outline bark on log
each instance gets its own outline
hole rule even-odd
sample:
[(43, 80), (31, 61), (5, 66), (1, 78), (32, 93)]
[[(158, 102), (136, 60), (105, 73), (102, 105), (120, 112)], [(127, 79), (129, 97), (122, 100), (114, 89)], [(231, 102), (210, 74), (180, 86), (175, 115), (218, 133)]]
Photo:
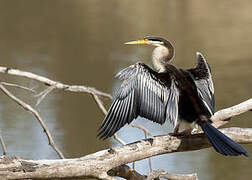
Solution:
[[(104, 179), (111, 179), (106, 172), (115, 167), (134, 161), (144, 159), (149, 157), (167, 153), (179, 152), (197, 150), (211, 146), (206, 138), (204, 134), (196, 134), (194, 135), (178, 137), (167, 135), (158, 136), (133, 143), (123, 146), (100, 151), (80, 158), (73, 159), (51, 160), (28, 160), (20, 158), (1, 156), (0, 159), (0, 179), (22, 179), (26, 178), (41, 179), (64, 178), (85, 178), (90, 177)], [(238, 143), (252, 143), (252, 128), (228, 128), (220, 130)]]

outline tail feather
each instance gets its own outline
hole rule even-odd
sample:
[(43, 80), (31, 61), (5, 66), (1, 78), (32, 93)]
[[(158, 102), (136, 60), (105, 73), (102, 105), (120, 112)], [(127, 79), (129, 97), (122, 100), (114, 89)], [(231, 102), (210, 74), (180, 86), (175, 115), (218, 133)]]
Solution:
[(248, 157), (248, 153), (242, 146), (238, 144), (214, 127), (209, 123), (199, 123), (199, 124), (216, 151), (224, 155), (229, 156), (234, 156), (243, 155)]
[[(228, 154), (236, 156), (239, 155), (235, 150), (232, 149), (234, 148), (229, 148), (224, 141), (216, 136), (216, 134), (212, 134), (211, 137), (208, 137), (210, 141), (210, 142), (213, 146), (216, 151), (224, 155), (230, 155)], [(209, 129), (206, 128), (205, 133), (206, 135), (207, 133), (207, 135), (211, 133), (211, 130), (209, 133)]]

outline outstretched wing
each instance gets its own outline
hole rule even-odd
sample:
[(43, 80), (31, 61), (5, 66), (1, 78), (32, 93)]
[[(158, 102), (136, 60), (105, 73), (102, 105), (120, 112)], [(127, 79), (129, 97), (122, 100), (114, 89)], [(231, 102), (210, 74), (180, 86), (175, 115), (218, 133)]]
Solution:
[(211, 73), (211, 69), (203, 55), (201, 53), (197, 52), (196, 54), (197, 58), (197, 63), (194, 69), (189, 69), (189, 71), (192, 75), (194, 80), (195, 80), (195, 84), (196, 84), (199, 96), (202, 100), (207, 108), (210, 114), (213, 115), (214, 113), (215, 100), (214, 99), (214, 88)]
[(127, 123), (132, 122), (138, 115), (144, 117), (157, 123), (162, 124), (167, 120), (175, 124), (177, 119), (178, 113), (178, 106), (179, 92), (174, 82), (169, 73), (158, 73), (154, 71), (144, 64), (140, 63), (136, 63), (120, 71), (115, 77), (123, 81), (121, 85), (117, 91), (115, 97), (105, 118), (99, 130), (98, 135), (100, 138), (105, 139), (112, 136), (116, 132)]

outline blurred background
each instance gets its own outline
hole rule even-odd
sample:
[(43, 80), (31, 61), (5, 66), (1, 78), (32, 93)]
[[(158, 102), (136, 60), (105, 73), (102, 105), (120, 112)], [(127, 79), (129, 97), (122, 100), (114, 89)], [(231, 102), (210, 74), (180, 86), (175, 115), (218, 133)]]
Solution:
[[(14, 1), (0, 0), (0, 66), (6, 66), (32, 72), (68, 84), (75, 84), (91, 86), (105, 92), (112, 93), (118, 84), (113, 78), (119, 70), (138, 61), (150, 64), (151, 47), (125, 46), (124, 42), (141, 38), (147, 35), (156, 35), (165, 37), (172, 41), (176, 48), (176, 56), (173, 64), (185, 68), (192, 67), (195, 63), (195, 54), (198, 50), (203, 53), (211, 66), (215, 85), (216, 101), (216, 110), (231, 106), (251, 98), (252, 93), (252, 15), (251, 10), (252, 2), (247, 0), (243, 1), (227, 0), (221, 1), (215, 0), (203, 2), (199, 0), (176, 1), (158, 0), (130, 0), (126, 1), (110, 0), (68, 0), (38, 0)], [(84, 93), (73, 93), (54, 90), (37, 108), (50, 130), (57, 145), (66, 157), (71, 158), (83, 156), (109, 147), (118, 145), (112, 138), (105, 141), (98, 140), (95, 135), (104, 117), (91, 96)], [(210, 147), (209, 149), (191, 152), (168, 154), (153, 158), (153, 168), (165, 170), (172, 173), (198, 173), (200, 179), (208, 180), (217, 179), (249, 179), (252, 175), (251, 169), (252, 159), (243, 157), (225, 157), (217, 153)], [(10, 155), (15, 155), (27, 158), (59, 158), (49, 145), (46, 137), (36, 119), (29, 113), (25, 111), (2, 93), (0, 93), (0, 129)], [(118, 135), (127, 143), (143, 138), (143, 132), (133, 128), (125, 127), (120, 130)], [(1, 81), (16, 82), (40, 91), (46, 87), (34, 81), (0, 74)], [(136, 122), (145, 126), (155, 135), (171, 132), (171, 128), (169, 124), (161, 126), (142, 119), (137, 119)], [(239, 117), (235, 117), (227, 126), (252, 127), (251, 112), (247, 112)], [(34, 94), (18, 89), (7, 87), (14, 95), (35, 106), (36, 100)], [(145, 173), (149, 171), (147, 159), (136, 163), (137, 172)], [(252, 155), (252, 145), (244, 145), (248, 152)], [(107, 107), (111, 104), (109, 99), (103, 99)]]

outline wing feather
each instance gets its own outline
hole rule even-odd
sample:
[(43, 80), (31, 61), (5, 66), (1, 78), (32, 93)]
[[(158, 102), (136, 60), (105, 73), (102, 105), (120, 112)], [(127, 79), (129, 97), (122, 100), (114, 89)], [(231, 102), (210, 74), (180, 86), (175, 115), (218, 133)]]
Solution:
[(194, 80), (197, 87), (198, 92), (199, 96), (202, 100), (204, 104), (208, 110), (211, 115), (215, 114), (214, 113), (215, 100), (214, 99), (214, 88), (211, 73), (211, 69), (203, 55), (201, 53), (197, 52), (196, 57), (197, 55), (197, 63), (194, 69), (189, 69), (189, 70)]
[(127, 123), (130, 123), (138, 116), (144, 117), (157, 123), (162, 124), (167, 120), (168, 120), (174, 124), (176, 123), (178, 115), (178, 104), (179, 92), (174, 82), (169, 73), (158, 73), (154, 71), (144, 64), (140, 63), (137, 63), (126, 68), (120, 71), (116, 76), (119, 80), (123, 81), (121, 85), (118, 89), (115, 95), (115, 99), (114, 99), (106, 117), (105, 118), (99, 130), (98, 135), (100, 138), (105, 139), (111, 136)]
[(120, 107), (118, 111), (119, 112), (117, 112), (115, 117), (119, 118), (116, 120), (118, 121), (112, 121), (112, 124), (110, 126), (111, 128), (108, 132), (108, 136), (112, 136), (116, 130), (117, 124), (121, 122), (124, 122), (124, 117), (126, 109), (125, 110), (127, 103), (128, 102), (124, 103), (123, 104), (123, 100), (120, 105)]

